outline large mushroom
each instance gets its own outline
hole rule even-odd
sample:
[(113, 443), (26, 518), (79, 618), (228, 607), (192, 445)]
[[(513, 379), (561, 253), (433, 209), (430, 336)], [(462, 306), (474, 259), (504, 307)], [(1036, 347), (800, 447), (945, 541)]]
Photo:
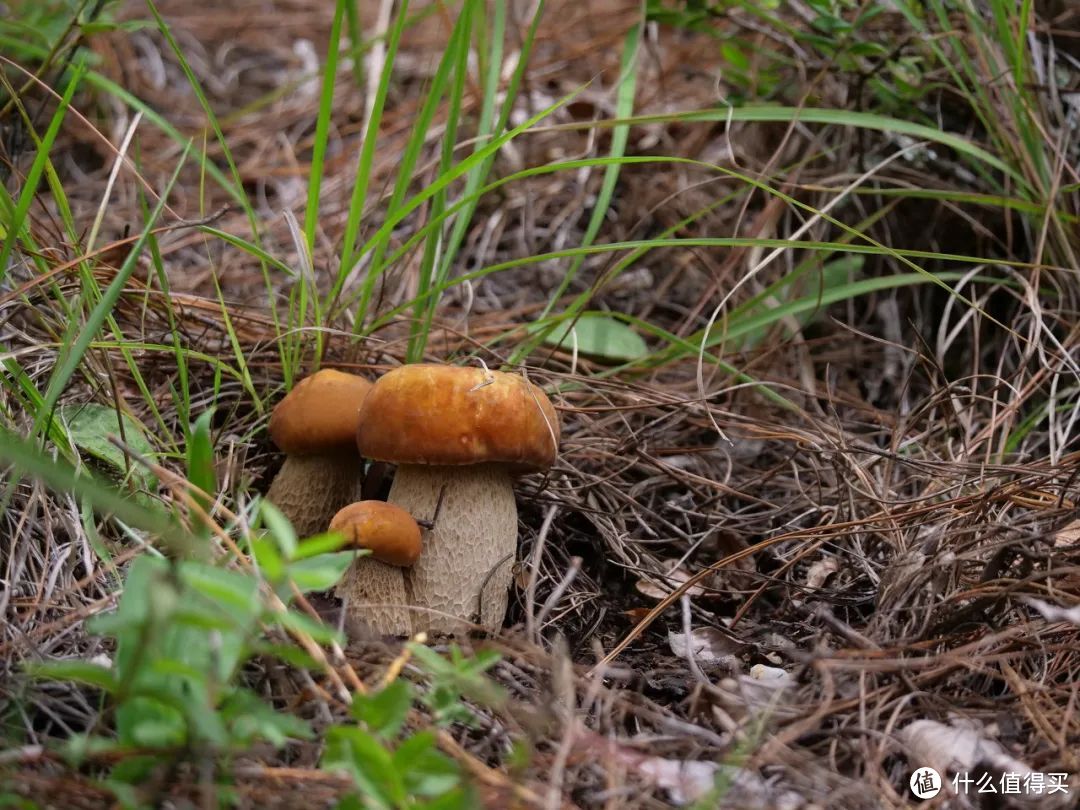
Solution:
[(414, 516), (429, 517), (440, 511), (417, 563), (403, 571), (405, 589), (412, 599), (412, 632), (461, 633), (473, 622), (491, 631), (502, 626), (517, 543), (517, 512), (512, 483), (514, 475), (548, 468), (556, 457), (560, 433), (557, 414), (543, 391), (520, 376), (483, 369), (419, 364), (397, 368), (380, 378), (362, 404), (356, 443), (364, 457), (399, 464), (388, 499)]
[(325, 368), (300, 381), (273, 410), (268, 430), (273, 441), (286, 455), (285, 462), (271, 484), (267, 497), (290, 521), (301, 537), (323, 532), (336, 512), (348, 504), (360, 499), (363, 480), (362, 461), (354, 442), (360, 406), (373, 385), (362, 377)]

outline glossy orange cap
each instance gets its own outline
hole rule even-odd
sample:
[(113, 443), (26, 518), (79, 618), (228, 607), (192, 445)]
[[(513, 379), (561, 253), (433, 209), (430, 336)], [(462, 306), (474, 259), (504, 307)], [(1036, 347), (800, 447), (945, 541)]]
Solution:
[(378, 380), (362, 404), (356, 442), (363, 457), (402, 464), (457, 465), (504, 463), (520, 472), (549, 468), (556, 456), (560, 434), (558, 416), (544, 392), (518, 375), (472, 368), (417, 363), (392, 370)]
[(397, 506), (381, 501), (368, 500), (350, 504), (338, 512), (330, 522), (330, 530), (339, 532), (347, 538), (349, 547), (371, 550), (374, 559), (396, 566), (412, 566), (420, 556), (422, 543), (420, 527), (409, 513)]
[(273, 410), (269, 425), (270, 437), (285, 454), (311, 454), (353, 447), (360, 406), (372, 387), (371, 383), (363, 377), (330, 369), (323, 369), (300, 381)]

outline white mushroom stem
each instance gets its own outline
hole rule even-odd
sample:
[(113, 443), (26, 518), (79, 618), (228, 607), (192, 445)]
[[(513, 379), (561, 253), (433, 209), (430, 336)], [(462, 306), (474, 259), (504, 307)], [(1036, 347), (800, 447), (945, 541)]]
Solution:
[(418, 562), (404, 571), (405, 587), (415, 608), (412, 617), (412, 630), (440, 634), (465, 633), (473, 623), (492, 631), (500, 628), (504, 619), (517, 544), (517, 512), (510, 473), (502, 464), (483, 464), (463, 466), (442, 466), (403, 465), (398, 468), (388, 500), (410, 512), (416, 519), (432, 519), (441, 493), (445, 494), (433, 529), (425, 533), (424, 547)]

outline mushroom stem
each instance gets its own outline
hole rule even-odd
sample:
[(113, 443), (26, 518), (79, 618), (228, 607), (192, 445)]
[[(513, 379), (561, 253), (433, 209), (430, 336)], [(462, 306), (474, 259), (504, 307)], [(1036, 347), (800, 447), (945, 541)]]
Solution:
[(355, 450), (351, 449), (304, 455), (287, 455), (282, 467), (271, 484), (267, 497), (290, 521), (300, 538), (326, 531), (330, 517), (346, 505), (360, 499), (363, 482), (362, 464)]
[(403, 575), (404, 569), (384, 563), (366, 556), (356, 558), (336, 588), (336, 593), (344, 601), (346, 632), (352, 640), (384, 635), (408, 636), (413, 633), (409, 606), (412, 601), (407, 591)]
[(411, 594), (413, 632), (466, 633), (470, 623), (479, 624), (491, 632), (500, 628), (504, 619), (517, 544), (517, 510), (509, 471), (501, 463), (457, 466), (400, 465), (388, 499), (420, 519), (433, 516), (442, 492), (443, 502), (434, 528), (426, 533), (421, 557), (411, 568), (403, 569), (406, 591)]

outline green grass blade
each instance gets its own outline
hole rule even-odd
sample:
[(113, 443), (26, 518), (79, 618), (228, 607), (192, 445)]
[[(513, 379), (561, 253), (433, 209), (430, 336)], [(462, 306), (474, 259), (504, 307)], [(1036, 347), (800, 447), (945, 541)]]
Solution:
[(386, 59), (373, 103), (358, 161), (342, 244), (341, 261), (337, 276), (329, 294), (324, 310), (328, 311), (331, 304), (336, 301), (345, 279), (360, 256), (357, 252), (356, 246), (370, 182), (379, 131), (390, 83), (394, 63), (407, 18), (408, 2), (403, 0), (387, 40)]
[(189, 142), (150, 217), (147, 221), (138, 239), (122, 265), (79, 331), (78, 336), (72, 344), (63, 346), (49, 383), (41, 407), (36, 414), (34, 429), (36, 434), (52, 421), (53, 411), (64, 389), (80, 364), (92, 341), (117, 303), (129, 278), (136, 268), (138, 259), (154, 225), (164, 209), (166, 200), (179, 177), (191, 147)]
[[(607, 214), (622, 164), (619, 159), (624, 155), (630, 127), (623, 125), (613, 127), (610, 157), (614, 160), (606, 168), (599, 193), (582, 240), (583, 247), (592, 244)], [(642, 26), (636, 25), (626, 34), (621, 65), (620, 79), (616, 92), (616, 116), (621, 119), (632, 117), (636, 86), (636, 64)], [(583, 255), (573, 261), (547, 302), (539, 317), (540, 321), (548, 316), (576, 277), (584, 261)], [(530, 340), (520, 344), (508, 360), (511, 365), (515, 365), (530, 354), (550, 333), (554, 325), (540, 329)], [(571, 313), (572, 317), (583, 309), (587, 302), (587, 296), (581, 296)]]
[(342, 25), (347, 6), (352, 6), (351, 0), (337, 0), (329, 38), (319, 102), (313, 146), (304, 223), (304, 232), (309, 252), (313, 254), (315, 247), (315, 233), (318, 222), (321, 186), (324, 170), (330, 123), (332, 112)]
[(73, 72), (58, 106), (54, 112), (44, 136), (37, 146), (35, 157), (26, 178), (15, 209), (9, 221), (1, 223), (6, 232), (0, 252), (0, 281), (5, 278), (12, 251), (37, 193), (38, 185), (49, 161), (49, 154), (65, 117), (72, 98), (82, 79), (84, 72), (80, 64)]
[(71, 464), (45, 456), (29, 442), (6, 429), (0, 427), (0, 457), (14, 466), (16, 472), (40, 480), (54, 491), (72, 493), (88, 499), (99, 512), (110, 514), (130, 526), (147, 532), (161, 539), (169, 547), (183, 556), (190, 556), (195, 550), (195, 545), (189, 535), (173, 522), (165, 512), (149, 508), (132, 499), (128, 493), (122, 493), (85, 474), (79, 475)]

